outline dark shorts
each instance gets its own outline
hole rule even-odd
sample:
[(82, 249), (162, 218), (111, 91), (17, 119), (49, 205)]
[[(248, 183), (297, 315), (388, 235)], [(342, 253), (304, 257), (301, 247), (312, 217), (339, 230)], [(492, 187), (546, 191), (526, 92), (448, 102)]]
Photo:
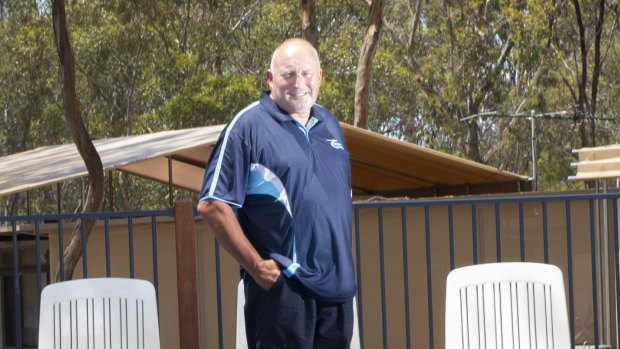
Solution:
[(246, 334), (249, 348), (281, 348), (309, 349), (328, 348), (332, 349), (343, 348), (349, 348), (353, 329), (353, 313), (352, 302), (344, 303), (323, 302), (306, 296), (298, 292), (294, 280), (289, 279), (282, 274), (270, 290), (266, 291), (259, 287), (247, 273), (244, 282), (246, 301), (244, 309), (246, 326)]

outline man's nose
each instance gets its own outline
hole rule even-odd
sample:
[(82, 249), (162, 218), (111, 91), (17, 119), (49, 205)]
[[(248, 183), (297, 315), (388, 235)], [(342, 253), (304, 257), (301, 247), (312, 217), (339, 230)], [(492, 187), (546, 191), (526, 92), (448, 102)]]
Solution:
[(299, 87), (303, 85), (304, 83), (304, 78), (302, 74), (295, 74), (294, 81), (294, 85), (295, 87)]

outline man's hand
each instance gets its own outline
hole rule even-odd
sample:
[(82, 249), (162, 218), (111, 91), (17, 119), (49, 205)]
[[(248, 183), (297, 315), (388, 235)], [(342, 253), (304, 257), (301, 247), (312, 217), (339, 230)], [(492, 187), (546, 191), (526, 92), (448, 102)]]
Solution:
[(218, 200), (208, 199), (198, 203), (198, 211), (205, 219), (213, 231), (216, 237), (220, 243), (232, 256), (253, 278), (260, 287), (267, 291), (274, 285), (280, 274), (280, 270), (276, 262), (272, 259), (263, 259), (249, 241), (243, 232), (232, 209), (228, 204)]
[(267, 260), (260, 259), (256, 264), (253, 269), (254, 269), (250, 274), (258, 285), (266, 291), (269, 291), (273, 285), (274, 285), (281, 273), (281, 272), (276, 262), (272, 259), (265, 259)]

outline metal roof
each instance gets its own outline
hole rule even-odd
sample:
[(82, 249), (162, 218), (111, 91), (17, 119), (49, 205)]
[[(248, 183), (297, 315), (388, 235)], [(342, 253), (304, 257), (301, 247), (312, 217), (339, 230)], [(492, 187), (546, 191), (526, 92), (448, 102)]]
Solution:
[[(411, 197), (487, 193), (513, 192), (529, 190), (530, 184), (526, 177), (498, 170), (488, 166), (409, 143), (396, 140), (382, 135), (341, 123), (351, 158), (353, 195), (407, 196)], [(167, 183), (171, 172), (173, 185), (195, 191), (200, 191), (205, 164), (213, 147), (225, 125), (212, 126), (98, 140), (93, 142), (99, 153), (105, 170), (120, 170)], [(66, 144), (44, 147), (0, 158), (0, 197), (88, 175), (86, 168), (74, 144)]]

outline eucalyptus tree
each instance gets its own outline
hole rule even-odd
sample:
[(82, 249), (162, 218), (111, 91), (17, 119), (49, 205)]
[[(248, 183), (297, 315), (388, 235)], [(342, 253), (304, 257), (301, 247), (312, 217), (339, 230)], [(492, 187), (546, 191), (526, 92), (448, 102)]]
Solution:
[[(61, 143), (69, 135), (65, 127), (54, 118), (60, 107), (60, 94), (57, 90), (54, 74), (58, 71), (53, 39), (50, 34), (51, 20), (45, 3), (34, 1), (3, 1), (0, 7), (0, 78), (0, 156), (5, 156), (44, 145)], [(0, 206), (0, 214), (7, 215), (18, 214), (26, 202), (26, 195), (21, 193), (2, 198)]]
[[(617, 78), (611, 74), (618, 62), (618, 5), (612, 1), (598, 0), (574, 0), (557, 3), (558, 20), (554, 30), (554, 38), (553, 47), (556, 59), (556, 65), (558, 69), (554, 71), (566, 92), (564, 98), (569, 110), (575, 114), (579, 129), (579, 133), (582, 147), (589, 147), (597, 145), (596, 119), (605, 115), (607, 105), (599, 109), (599, 99), (609, 100), (610, 95), (618, 95), (618, 90)], [(615, 79), (616, 83), (609, 84)]]
[[(373, 77), (373, 84), (382, 84), (373, 97), (375, 107), (392, 103), (393, 114), (383, 114), (378, 109), (373, 116), (380, 119), (373, 124), (376, 130), (384, 130), (405, 139), (518, 173), (527, 173), (532, 160), (527, 157), (530, 151), (529, 126), (522, 118), (491, 118), (474, 116), (491, 111), (506, 116), (555, 107), (548, 105), (545, 90), (549, 88), (549, 71), (554, 69), (552, 45), (557, 11), (553, 3), (542, 3), (515, 1), (484, 1), (458, 2), (446, 0), (442, 2), (406, 1), (392, 1), (386, 8), (384, 27), (389, 34), (378, 51), (379, 61), (388, 59), (381, 73)], [(403, 110), (395, 111), (397, 104), (408, 104)], [(406, 79), (407, 83), (400, 82), (396, 79)], [(387, 76), (389, 81), (381, 82)]]
[(354, 126), (360, 127), (366, 129), (368, 116), (370, 87), (373, 60), (378, 46), (380, 37), (383, 20), (383, 14), (386, 0), (374, 0), (369, 4), (368, 25), (366, 34), (363, 40), (360, 56), (357, 66), (357, 75), (355, 88), (354, 115)]
[[(530, 124), (520, 117), (465, 117), (488, 112), (507, 115), (579, 110), (579, 91), (585, 86), (581, 115), (614, 116), (618, 114), (619, 77), (618, 4), (606, 0), (601, 23), (601, 0), (527, 2), (515, 0), (497, 1), (452, 1), (394, 0), (385, 2), (380, 39), (373, 58), (368, 98), (368, 129), (472, 159), (506, 170), (528, 175), (531, 164)], [(233, 1), (201, 0), (169, 1), (160, 0), (102, 1), (73, 0), (66, 4), (69, 31), (76, 63), (76, 92), (87, 129), (94, 139), (224, 123), (267, 88), (264, 75), (274, 47), (285, 38), (305, 36), (316, 42), (324, 72), (319, 103), (331, 109), (341, 121), (354, 124), (356, 71), (368, 27), (369, 1), (288, 0), (284, 1), (237, 0)], [(71, 135), (58, 118), (62, 115), (62, 98), (57, 88), (60, 75), (51, 32), (51, 1), (0, 1), (0, 62), (2, 107), (0, 135), (1, 156), (40, 146), (71, 142)], [(561, 188), (570, 172), (571, 149), (581, 147), (583, 130), (592, 129), (586, 120), (537, 120), (539, 162), (544, 160), (543, 187)], [(134, 209), (160, 207), (169, 203), (167, 186), (113, 172), (113, 203), (107, 202), (105, 207)], [(42, 188), (32, 195), (35, 209), (52, 212), (59, 194), (65, 208), (79, 207), (79, 183), (65, 183), (59, 188)], [(617, 140), (620, 133), (617, 123), (599, 120), (592, 137), (598, 145)], [(23, 195), (2, 199), (3, 212), (23, 205)], [(575, 4), (580, 5), (586, 56), (582, 48)], [(194, 198), (195, 194), (176, 190), (175, 198)], [(587, 74), (583, 73), (583, 57), (587, 57)], [(596, 46), (600, 51), (597, 66)]]
[[(73, 140), (80, 155), (84, 161), (89, 177), (89, 188), (82, 212), (96, 212), (101, 209), (103, 198), (103, 165), (98, 153), (91, 140), (82, 118), (79, 104), (76, 96), (75, 85), (75, 61), (71, 47), (66, 19), (64, 0), (52, 0), (52, 15), (54, 38), (61, 67), (62, 75), (62, 94), (65, 118)], [(75, 226), (68, 245), (64, 249), (63, 253), (65, 262), (62, 270), (58, 270), (56, 274), (56, 281), (59, 275), (64, 275), (68, 279), (72, 279), (74, 269), (79, 259), (82, 255), (82, 239), (88, 240), (96, 222), (95, 218), (81, 219)], [(82, 236), (82, 225), (86, 233)]]
[(300, 4), (302, 20), (302, 37), (311, 43), (316, 48), (318, 43), (319, 35), (319, 31), (317, 26), (316, 9), (316, 0), (300, 0)]

